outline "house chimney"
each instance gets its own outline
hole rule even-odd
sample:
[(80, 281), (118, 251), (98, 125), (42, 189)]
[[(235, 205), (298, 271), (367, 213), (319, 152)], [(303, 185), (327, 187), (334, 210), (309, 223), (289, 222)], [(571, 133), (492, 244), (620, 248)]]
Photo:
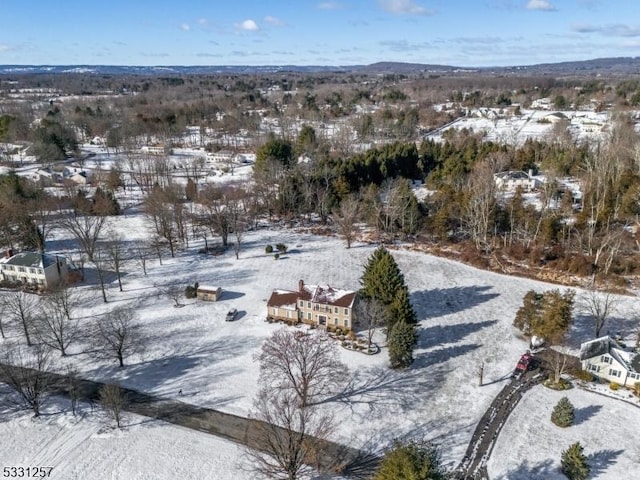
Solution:
[(528, 175), (530, 179), (533, 177), (533, 169), (529, 169), (528, 171)]
[(302, 292), (304, 287), (304, 283), (302, 279), (300, 281), (299, 279), (298, 286), (298, 291), (301, 292)]

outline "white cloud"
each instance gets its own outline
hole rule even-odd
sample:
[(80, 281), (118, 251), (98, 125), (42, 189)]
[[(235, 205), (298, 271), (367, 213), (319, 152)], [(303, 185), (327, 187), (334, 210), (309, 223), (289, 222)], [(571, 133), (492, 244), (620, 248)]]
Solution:
[(549, 11), (553, 11), (557, 10), (555, 6), (548, 0), (529, 0), (527, 4), (526, 3), (526, 8), (530, 10)]
[(317, 4), (317, 8), (319, 9), (326, 10), (338, 10), (344, 8), (344, 5), (338, 2), (332, 1), (327, 1)]
[(186, 32), (186, 31), (190, 31), (191, 28), (189, 24), (184, 23), (180, 25), (180, 27), (181, 29)]
[(197, 20), (197, 23), (202, 26), (206, 26), (209, 25), (209, 20), (206, 18), (201, 18)]
[(13, 49), (8, 45), (4, 44), (0, 44), (0, 52), (7, 52), (11, 50)]
[(273, 26), (284, 26), (285, 22), (282, 20), (276, 17), (268, 15), (269, 16), (264, 17), (264, 22)]
[(256, 31), (260, 30), (258, 25), (255, 21), (251, 19), (247, 19), (240, 23), (236, 23), (235, 25), (237, 29), (248, 31)]
[(386, 11), (393, 14), (402, 15), (430, 15), (434, 12), (418, 4), (413, 0), (378, 0), (381, 7)]

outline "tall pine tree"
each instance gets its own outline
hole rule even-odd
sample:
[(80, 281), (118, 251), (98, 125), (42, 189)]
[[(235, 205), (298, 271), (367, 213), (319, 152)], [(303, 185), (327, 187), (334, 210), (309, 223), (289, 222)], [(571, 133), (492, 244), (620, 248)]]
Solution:
[(573, 444), (566, 450), (562, 452), (561, 461), (561, 472), (570, 480), (586, 480), (588, 477), (591, 470), (586, 457), (583, 452), (583, 448), (579, 441)]
[(386, 307), (388, 312), (386, 330), (388, 339), (394, 324), (401, 322), (408, 324), (415, 324), (417, 319), (409, 298), (409, 293), (403, 275), (393, 257), (382, 245), (370, 256), (361, 280), (362, 286), (360, 293), (362, 297), (377, 300)]

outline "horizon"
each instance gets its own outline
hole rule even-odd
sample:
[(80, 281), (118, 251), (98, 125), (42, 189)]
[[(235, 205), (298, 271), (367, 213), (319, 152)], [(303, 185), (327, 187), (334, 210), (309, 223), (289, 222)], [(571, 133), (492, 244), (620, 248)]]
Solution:
[(115, 0), (107, 4), (88, 6), (78, 0), (69, 0), (53, 9), (43, 0), (32, 0), (29, 5), (17, 0), (5, 0), (3, 29), (0, 33), (0, 64), (20, 66), (58, 66), (62, 65), (158, 67), (165, 66), (350, 66), (389, 62), (480, 68), (522, 66), (615, 57), (634, 57), (640, 55), (640, 23), (626, 20), (640, 17), (640, 1), (631, 5), (623, 0), (460, 0), (455, 2), (440, 0), (302, 0), (293, 4), (284, 0), (265, 2), (246, 0), (232, 4), (199, 0), (185, 0), (178, 4), (167, 0), (131, 2)]

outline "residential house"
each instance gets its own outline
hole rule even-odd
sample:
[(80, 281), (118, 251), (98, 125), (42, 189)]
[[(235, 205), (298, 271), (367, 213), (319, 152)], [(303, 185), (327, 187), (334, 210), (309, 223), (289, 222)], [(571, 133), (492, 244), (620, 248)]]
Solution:
[(329, 329), (341, 328), (349, 330), (353, 329), (354, 321), (354, 308), (357, 297), (357, 292), (333, 287), (328, 285), (307, 285), (300, 279), (297, 291), (281, 290), (274, 290), (267, 303), (267, 318), (271, 320), (279, 320), (294, 324), (300, 322)]
[(625, 386), (633, 387), (636, 382), (640, 382), (640, 354), (626, 350), (622, 346), (609, 336), (605, 336), (582, 344), (580, 352), (580, 360), (582, 365), (582, 369), (590, 373), (600, 379), (609, 382), (613, 382)]
[(33, 286), (42, 289), (50, 288), (55, 286), (62, 282), (67, 280), (70, 272), (70, 268), (66, 258), (58, 255), (44, 254), (33, 252), (23, 252), (10, 256), (6, 256), (0, 260), (0, 272), (2, 280)]
[(523, 171), (505, 171), (494, 174), (494, 181), (497, 187), (498, 188), (505, 191), (514, 191), (519, 187), (526, 191), (531, 191), (538, 187), (540, 182), (533, 177), (531, 172), (528, 173)]

